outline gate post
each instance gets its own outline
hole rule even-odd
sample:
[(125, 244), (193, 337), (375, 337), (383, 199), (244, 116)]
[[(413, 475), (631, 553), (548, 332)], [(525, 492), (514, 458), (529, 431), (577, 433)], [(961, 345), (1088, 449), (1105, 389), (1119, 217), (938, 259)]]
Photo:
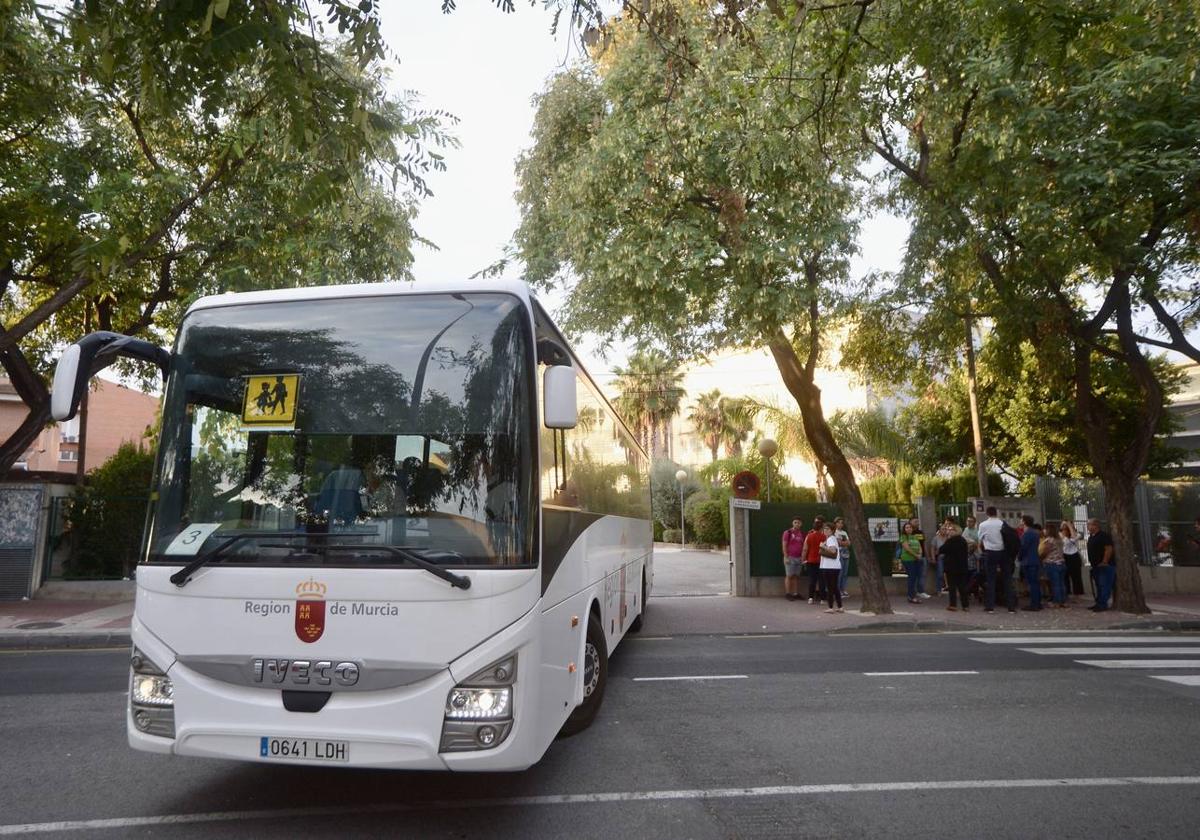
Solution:
[(735, 506), (732, 498), (730, 504), (730, 560), (732, 571), (731, 592), (733, 596), (749, 596), (750, 548), (749, 510), (745, 507)]

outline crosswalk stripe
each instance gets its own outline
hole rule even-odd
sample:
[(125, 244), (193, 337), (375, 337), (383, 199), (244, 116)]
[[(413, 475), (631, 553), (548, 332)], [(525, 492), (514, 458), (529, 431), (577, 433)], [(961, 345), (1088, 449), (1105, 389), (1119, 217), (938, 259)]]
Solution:
[(1196, 659), (1184, 660), (1167, 660), (1163, 659), (1147, 660), (1122, 659), (1118, 660), (1073, 660), (1077, 663), (1100, 668), (1113, 669), (1200, 669), (1200, 660)]
[(1169, 676), (1163, 675), (1151, 675), (1153, 679), (1189, 686), (1200, 686), (1200, 675), (1173, 675)]
[(1105, 647), (1099, 648), (1082, 646), (1076, 647), (1018, 648), (1023, 652), (1044, 655), (1068, 655), (1072, 656), (1085, 655), (1200, 655), (1200, 647), (1147, 647), (1141, 648), (1133, 646), (1125, 647)]
[(973, 637), (968, 637), (973, 641), (989, 644), (1006, 644), (1017, 645), (1062, 643), (1079, 644), (1120, 644), (1124, 645), (1141, 644), (1197, 644), (1200, 640), (1197, 636), (1174, 637), (1152, 636), (1086, 636), (1053, 635), (1049, 636)]

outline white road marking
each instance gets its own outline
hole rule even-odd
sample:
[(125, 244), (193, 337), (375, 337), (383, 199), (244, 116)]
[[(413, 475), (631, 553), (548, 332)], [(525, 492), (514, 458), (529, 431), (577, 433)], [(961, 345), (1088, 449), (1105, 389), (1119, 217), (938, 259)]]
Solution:
[(1019, 636), (997, 637), (970, 637), (970, 640), (987, 644), (1047, 644), (1058, 643), (1081, 644), (1195, 644), (1200, 640), (1199, 636), (1167, 637), (1159, 635), (1128, 636), (1124, 635), (1090, 636)]
[(1180, 654), (1195, 655), (1200, 654), (1200, 647), (1149, 647), (1123, 646), (1107, 648), (1068, 647), (1030, 648), (1018, 648), (1024, 652), (1045, 655), (1147, 655)]
[(670, 681), (722, 680), (747, 679), (748, 675), (695, 675), (693, 676), (679, 676), (651, 677), (633, 678), (633, 682)]
[(1075, 660), (1077, 663), (1102, 668), (1117, 669), (1200, 669), (1200, 660), (1195, 659), (1189, 660), (1140, 660), (1125, 659), (1121, 660)]
[(1151, 678), (1188, 686), (1200, 686), (1200, 675), (1164, 676), (1156, 676), (1152, 675)]
[(472, 809), (477, 810), (505, 807), (530, 807), (560, 805), (756, 798), (760, 797), (944, 790), (1075, 788), (1155, 786), (1200, 786), (1200, 776), (1145, 776), (1129, 777), (1002, 779), (791, 785), (754, 787), (614, 792), (529, 796), (507, 798), (436, 800), (417, 803), (383, 803), (375, 805), (345, 805), (216, 812), (0, 825), (0, 836), (72, 831), (118, 829), (150, 826), (336, 816), (354, 814), (380, 814)]
[(726, 635), (725, 638), (730, 639), (752, 639), (775, 638), (782, 638), (783, 634), (739, 634), (735, 635)]
[(864, 676), (881, 676), (885, 677), (900, 676), (929, 676), (952, 675), (976, 675), (980, 672), (973, 670), (948, 670), (946, 671), (906, 671), (884, 672), (864, 672)]

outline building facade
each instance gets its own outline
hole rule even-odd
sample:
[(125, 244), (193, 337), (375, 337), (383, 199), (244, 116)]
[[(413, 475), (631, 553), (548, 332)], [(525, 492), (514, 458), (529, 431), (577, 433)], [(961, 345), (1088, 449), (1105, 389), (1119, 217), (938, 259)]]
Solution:
[[(88, 401), (86, 436), (81, 434), (81, 419), (78, 415), (70, 421), (48, 425), (15, 466), (15, 470), (42, 473), (59, 473), (73, 476), (77, 474), (81, 457), (86, 471), (103, 465), (124, 442), (141, 443), (157, 422), (160, 398), (98, 377), (93, 379)], [(26, 407), (7, 379), (0, 378), (0, 439), (6, 438), (18, 428), (27, 415)], [(81, 440), (85, 440), (86, 451), (81, 450)]]

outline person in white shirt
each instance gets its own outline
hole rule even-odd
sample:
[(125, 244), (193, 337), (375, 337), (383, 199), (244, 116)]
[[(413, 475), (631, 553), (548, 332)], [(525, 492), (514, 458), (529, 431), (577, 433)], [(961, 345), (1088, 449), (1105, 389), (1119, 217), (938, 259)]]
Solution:
[[(839, 613), (844, 612), (841, 590), (838, 579), (841, 572), (840, 545), (830, 523), (824, 523), (823, 528), (824, 540), (820, 546), (820, 573), (824, 579), (829, 608), (825, 612), (832, 613)], [(835, 597), (837, 606), (834, 608)]]
[(986, 577), (985, 600), (985, 612), (994, 612), (996, 596), (996, 583), (1002, 569), (1005, 557), (1005, 549), (1002, 531), (1003, 522), (998, 516), (995, 506), (989, 506), (986, 511), (988, 517), (978, 527), (980, 545), (983, 551)]

